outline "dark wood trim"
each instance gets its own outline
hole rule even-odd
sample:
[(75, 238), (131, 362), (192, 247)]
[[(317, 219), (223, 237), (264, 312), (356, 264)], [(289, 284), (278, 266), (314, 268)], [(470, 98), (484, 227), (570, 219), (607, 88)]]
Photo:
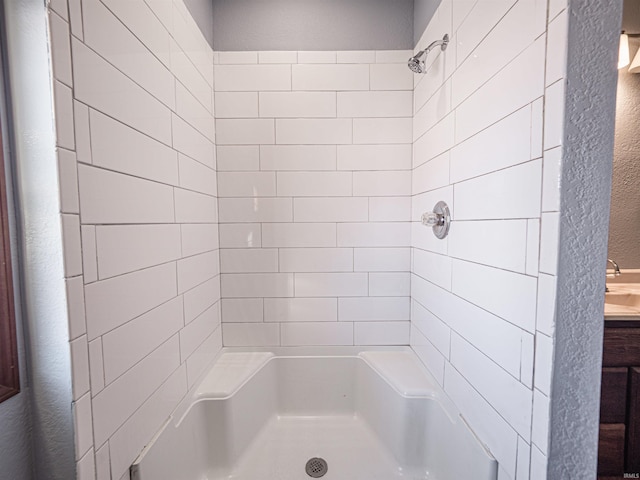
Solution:
[(626, 423), (627, 391), (628, 369), (625, 367), (604, 367), (602, 371), (601, 401), (600, 412), (600, 423)]
[(634, 367), (629, 369), (629, 414), (627, 435), (626, 468), (626, 472), (631, 473), (640, 473), (640, 367)]
[(13, 389), (0, 385), (0, 402), (1, 402), (9, 398), (17, 393), (15, 389)]
[(605, 319), (605, 328), (640, 328), (640, 318), (626, 319)]
[(600, 424), (598, 458), (598, 476), (614, 476), (618, 475), (622, 476), (624, 474), (625, 424)]
[(4, 145), (0, 134), (0, 402), (20, 392), (18, 357), (16, 334), (14, 298), (13, 291), (8, 211), (7, 204), (7, 191), (4, 158)]
[(640, 328), (604, 328), (604, 335), (603, 367), (633, 366), (640, 365)]

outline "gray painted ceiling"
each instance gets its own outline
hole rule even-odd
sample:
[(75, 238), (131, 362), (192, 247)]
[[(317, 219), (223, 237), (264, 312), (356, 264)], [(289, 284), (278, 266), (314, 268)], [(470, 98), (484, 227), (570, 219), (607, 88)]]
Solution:
[(442, 0), (185, 0), (187, 7), (207, 40), (216, 51), (264, 50), (316, 50), (413, 49)]
[(213, 0), (213, 37), (215, 50), (325, 50), (404, 49), (413, 48), (413, 0)]

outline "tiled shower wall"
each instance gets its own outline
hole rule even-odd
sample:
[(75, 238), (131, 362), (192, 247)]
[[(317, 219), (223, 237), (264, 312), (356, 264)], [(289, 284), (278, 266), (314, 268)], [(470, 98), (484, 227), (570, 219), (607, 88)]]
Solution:
[(408, 345), (410, 308), (409, 293), (413, 76), (406, 66), (409, 51), (260, 52), (221, 52), (216, 55), (215, 86), (219, 205), (223, 335), (225, 346), (314, 345)]
[[(73, 373), (79, 478), (126, 478), (127, 467), (163, 422), (225, 340), (226, 345), (408, 344), (411, 317), (411, 343), (500, 463), (500, 479), (545, 479), (557, 244), (557, 222), (566, 17), (563, 1), (509, 0), (495, 2), (443, 0), (419, 47), (449, 32), (453, 40), (446, 53), (431, 52), (429, 73), (414, 77), (405, 66), (410, 52), (212, 52), (180, 0), (68, 0), (51, 0), (50, 16)], [(439, 241), (416, 221), (440, 199), (452, 206), (454, 221), (448, 240)], [(214, 150), (214, 57), (218, 164)], [(221, 271), (218, 275), (218, 210)]]
[[(417, 47), (421, 48), (448, 32), (453, 39), (445, 53), (431, 54), (428, 74), (415, 77), (413, 141), (412, 316), (411, 344), (500, 463), (500, 479), (545, 479), (554, 329), (555, 276), (557, 271), (559, 187), (567, 27), (566, 1), (508, 0), (494, 2), (443, 0)], [(448, 239), (440, 240), (414, 220), (442, 199), (452, 208), (453, 221)]]
[(219, 268), (213, 102), (213, 53), (181, 1), (107, 0), (51, 0), (49, 18), (51, 35), (65, 264), (67, 282), (78, 479), (128, 479), (128, 467), (222, 346), (219, 307)]

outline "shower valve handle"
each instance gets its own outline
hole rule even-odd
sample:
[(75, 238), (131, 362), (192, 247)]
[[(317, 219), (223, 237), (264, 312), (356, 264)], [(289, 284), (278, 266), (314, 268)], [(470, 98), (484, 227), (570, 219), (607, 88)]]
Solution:
[(438, 213), (432, 212), (427, 212), (422, 215), (422, 224), (426, 226), (432, 226), (430, 227), (442, 225), (444, 224), (444, 215)]
[(435, 206), (432, 212), (427, 212), (422, 215), (421, 220), (422, 224), (429, 227), (432, 227), (434, 233), (437, 238), (442, 239), (446, 237), (449, 231), (451, 219), (450, 218), (450, 211), (446, 203), (440, 200)]

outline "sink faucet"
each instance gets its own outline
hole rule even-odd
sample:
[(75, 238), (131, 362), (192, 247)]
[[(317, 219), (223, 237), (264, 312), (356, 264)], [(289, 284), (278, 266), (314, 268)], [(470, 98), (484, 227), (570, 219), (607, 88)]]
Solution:
[(608, 259), (607, 262), (612, 264), (614, 268), (614, 276), (618, 276), (621, 275), (621, 272), (619, 267), (617, 263), (611, 259)]

